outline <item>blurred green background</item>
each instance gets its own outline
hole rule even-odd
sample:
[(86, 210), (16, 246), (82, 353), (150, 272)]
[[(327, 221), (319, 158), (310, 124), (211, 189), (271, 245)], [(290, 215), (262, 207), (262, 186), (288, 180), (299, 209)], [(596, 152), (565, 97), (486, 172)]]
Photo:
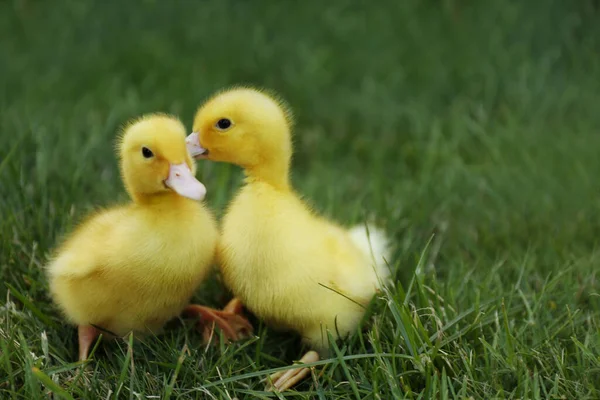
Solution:
[[(48, 300), (42, 268), (53, 246), (88, 210), (126, 200), (113, 151), (115, 134), (126, 121), (147, 112), (164, 111), (178, 115), (190, 129), (195, 109), (214, 91), (237, 83), (272, 88), (288, 101), (296, 116), (293, 184), (320, 211), (346, 225), (374, 217), (393, 237), (398, 249), (391, 264), (396, 270), (399, 288), (378, 304), (374, 325), (367, 335), (372, 346), (353, 342), (346, 347), (348, 354), (367, 354), (381, 344), (383, 351), (407, 353), (408, 342), (425, 343), (441, 330), (449, 339), (433, 352), (422, 351), (433, 364), (423, 364), (422, 355), (410, 354), (413, 360), (355, 361), (349, 365), (350, 379), (336, 363), (317, 385), (309, 382), (298, 388), (306, 396), (385, 398), (418, 396), (545, 397), (550, 395), (584, 398), (597, 396), (600, 366), (598, 257), (600, 142), (600, 15), (598, 1), (513, 0), (300, 1), (66, 1), (0, 0), (0, 270), (1, 323), (0, 396), (38, 397), (49, 388), (29, 373), (36, 362), (23, 348), (25, 342), (38, 355), (45, 346), (39, 332), (47, 332), (50, 349), (41, 368), (53, 377), (74, 396), (106, 396), (108, 389), (96, 381), (63, 380), (76, 351), (74, 338)], [(229, 376), (284, 365), (298, 354), (268, 339), (235, 350), (232, 361), (212, 350), (184, 363), (178, 372), (141, 361), (127, 393), (160, 393), (187, 398), (189, 388), (220, 379), (215, 367), (229, 365)], [(208, 188), (207, 202), (219, 214), (238, 186), (241, 173), (233, 166), (200, 162), (198, 175)], [(152, 354), (156, 362), (174, 366), (186, 335), (172, 332)], [(103, 351), (95, 371), (111, 385), (119, 384), (125, 356), (107, 359)], [(196, 298), (219, 305), (228, 298), (216, 279)], [(229, 390), (258, 396), (258, 375), (245, 384), (227, 383)], [(400, 335), (404, 328), (417, 333), (410, 337)], [(337, 385), (355, 379), (355, 385)]]

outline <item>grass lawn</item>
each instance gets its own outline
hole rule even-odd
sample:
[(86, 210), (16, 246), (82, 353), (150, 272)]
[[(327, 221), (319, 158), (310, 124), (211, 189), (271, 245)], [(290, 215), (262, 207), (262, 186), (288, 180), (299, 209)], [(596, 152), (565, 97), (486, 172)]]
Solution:
[[(361, 332), (334, 347), (333, 357), (320, 362), (313, 375), (285, 397), (330, 399), (453, 398), (600, 398), (600, 117), (600, 12), (596, 1), (443, 0), (301, 2), (233, 1), (67, 1), (5, 0), (0, 2), (0, 399), (61, 398), (264, 398), (282, 396), (263, 391), (262, 377), (300, 357), (299, 338), (268, 329), (255, 319), (256, 337), (234, 345), (205, 348), (191, 321), (175, 321), (163, 336), (134, 341), (132, 354), (126, 341), (102, 342), (85, 370), (75, 363), (77, 348), (75, 328), (66, 325), (49, 299), (43, 268), (54, 245), (90, 210), (126, 200), (113, 151), (115, 133), (129, 118), (160, 110), (179, 115), (189, 128), (196, 108), (213, 90), (242, 82), (273, 88), (289, 101), (297, 117), (293, 182), (320, 212), (349, 225), (373, 216), (393, 237), (398, 251), (390, 262), (397, 276), (395, 287), (374, 301)], [(219, 216), (239, 184), (241, 175), (237, 167), (201, 161), (198, 175), (208, 188), (207, 201)], [(216, 276), (198, 290), (195, 301), (222, 307), (230, 297)]]

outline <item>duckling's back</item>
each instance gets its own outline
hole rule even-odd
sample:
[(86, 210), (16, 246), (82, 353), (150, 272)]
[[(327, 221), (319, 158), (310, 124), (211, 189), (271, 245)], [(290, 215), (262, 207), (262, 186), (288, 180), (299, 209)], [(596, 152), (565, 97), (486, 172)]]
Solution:
[[(165, 322), (179, 314), (188, 302), (194, 291), (208, 272), (213, 259), (217, 236), (216, 224), (213, 218), (202, 205), (190, 200), (180, 198), (176, 207), (144, 207), (133, 205), (101, 212), (82, 224), (63, 245), (48, 267), (51, 292), (56, 302), (70, 321), (79, 325), (93, 324), (119, 335), (124, 335), (130, 331), (145, 332), (158, 332)], [(203, 231), (200, 240), (198, 233), (199, 226)]]

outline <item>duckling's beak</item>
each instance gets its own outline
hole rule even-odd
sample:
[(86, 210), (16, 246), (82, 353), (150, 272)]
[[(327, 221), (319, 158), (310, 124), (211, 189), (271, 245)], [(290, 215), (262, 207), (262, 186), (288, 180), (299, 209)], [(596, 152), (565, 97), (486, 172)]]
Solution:
[(199, 132), (193, 132), (187, 136), (186, 140), (186, 144), (188, 151), (193, 158), (198, 159), (202, 158), (206, 158), (208, 154), (208, 150), (204, 148), (200, 145), (199, 136)]
[(206, 192), (205, 186), (195, 178), (187, 164), (183, 163), (179, 164), (170, 164), (169, 177), (163, 182), (167, 187), (173, 190), (180, 195), (184, 197), (199, 201), (204, 199)]

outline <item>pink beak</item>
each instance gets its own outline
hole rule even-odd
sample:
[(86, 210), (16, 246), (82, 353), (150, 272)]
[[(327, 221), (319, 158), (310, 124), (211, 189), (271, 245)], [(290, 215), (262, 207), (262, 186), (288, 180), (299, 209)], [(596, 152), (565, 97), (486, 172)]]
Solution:
[(199, 201), (203, 200), (206, 194), (206, 189), (204, 185), (195, 178), (187, 164), (183, 163), (175, 165), (173, 164), (170, 165), (169, 176), (164, 182), (166, 186), (170, 188), (180, 195), (190, 199)]
[(203, 155), (207, 153), (207, 149), (203, 148), (200, 144), (199, 139), (199, 132), (193, 132), (187, 136), (186, 141), (187, 150), (193, 158), (196, 158)]

